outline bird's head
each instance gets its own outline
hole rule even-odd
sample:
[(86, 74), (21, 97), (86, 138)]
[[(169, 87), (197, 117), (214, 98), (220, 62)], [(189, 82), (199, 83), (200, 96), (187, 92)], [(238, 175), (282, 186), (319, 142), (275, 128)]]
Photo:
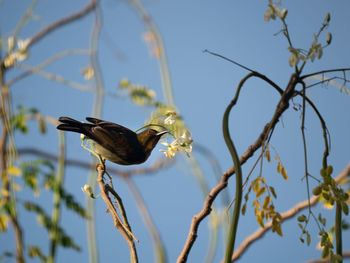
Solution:
[(145, 154), (148, 156), (152, 151), (160, 139), (164, 134), (168, 133), (168, 131), (163, 131), (159, 132), (155, 130), (151, 129), (147, 129), (137, 134), (137, 136), (139, 143), (143, 146)]

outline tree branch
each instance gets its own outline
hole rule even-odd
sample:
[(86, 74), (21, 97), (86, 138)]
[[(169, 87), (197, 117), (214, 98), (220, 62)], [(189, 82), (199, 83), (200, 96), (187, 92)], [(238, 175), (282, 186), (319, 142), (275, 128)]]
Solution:
[[(106, 204), (108, 208), (108, 212), (112, 215), (114, 222), (115, 227), (118, 229), (126, 241), (128, 245), (130, 250), (131, 262), (133, 263), (137, 263), (138, 261), (135, 244), (133, 240), (133, 239), (137, 240), (131, 232), (129, 225), (125, 226), (121, 220), (108, 194), (110, 192), (120, 201), (119, 197), (115, 192), (111, 190), (110, 186), (104, 183), (103, 176), (105, 172), (104, 168), (102, 168), (100, 164), (97, 168), (98, 174), (97, 181), (101, 192), (101, 196)], [(120, 209), (122, 209), (122, 203), (118, 202), (119, 204)], [(124, 218), (125, 214), (123, 213), (122, 213)]]
[[(230, 169), (224, 172), (219, 183), (215, 186), (212, 189), (205, 199), (203, 206), (200, 212), (193, 216), (190, 228), (185, 245), (178, 258), (176, 263), (186, 262), (189, 253), (196, 239), (199, 225), (204, 218), (209, 215), (211, 211), (211, 207), (217, 195), (227, 186), (229, 177), (236, 171), (233, 165)], [(244, 164), (255, 152), (255, 151), (261, 147), (264, 141), (267, 137), (269, 132), (273, 129), (279, 120), (284, 111), (289, 107), (289, 100), (293, 95), (295, 87), (299, 80), (297, 74), (292, 74), (288, 84), (279, 101), (276, 107), (275, 112), (270, 122), (266, 124), (263, 130), (257, 139), (240, 158), (240, 165)]]
[[(120, 170), (113, 167), (108, 169), (109, 173), (119, 176), (127, 177), (129, 176), (149, 174), (155, 173), (162, 169), (166, 168), (173, 164), (173, 161), (164, 158), (160, 158), (150, 165), (145, 167), (133, 168), (126, 170)], [(21, 155), (26, 155), (26, 154), (39, 156), (46, 159), (53, 161), (57, 161), (58, 159), (57, 155), (37, 149), (28, 147), (30, 148), (19, 148), (17, 152)], [(73, 166), (85, 169), (90, 169), (91, 164), (88, 162), (69, 158), (65, 160), (65, 165)]]
[(98, 0), (91, 0), (83, 9), (77, 12), (63, 18), (53, 23), (47, 27), (38, 32), (37, 34), (32, 37), (28, 45), (28, 47), (37, 42), (50, 33), (62, 26), (79, 19), (87, 14), (95, 8), (98, 2)]

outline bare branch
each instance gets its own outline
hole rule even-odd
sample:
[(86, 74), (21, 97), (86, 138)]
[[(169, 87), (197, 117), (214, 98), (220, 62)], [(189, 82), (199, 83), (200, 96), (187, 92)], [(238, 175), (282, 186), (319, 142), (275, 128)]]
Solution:
[[(108, 169), (109, 173), (119, 176), (129, 176), (149, 174), (155, 173), (159, 171), (168, 167), (174, 162), (164, 158), (161, 158), (156, 161), (150, 165), (146, 167), (133, 168), (128, 170), (124, 170), (122, 171), (113, 167)], [(57, 155), (37, 149), (33, 148), (19, 148), (17, 152), (21, 155), (29, 154), (39, 156), (48, 160), (57, 161)], [(65, 164), (68, 165), (77, 167), (85, 169), (90, 169), (91, 164), (88, 162), (69, 158), (65, 160)]]
[[(190, 228), (185, 245), (178, 258), (176, 263), (186, 262), (189, 253), (196, 239), (199, 225), (204, 218), (209, 215), (211, 211), (211, 207), (217, 195), (227, 186), (229, 177), (236, 171), (233, 165), (230, 169), (223, 173), (220, 182), (215, 186), (212, 189), (205, 199), (203, 206), (200, 212), (193, 216)], [(278, 103), (276, 107), (275, 112), (270, 122), (266, 124), (263, 130), (257, 139), (240, 158), (240, 165), (244, 164), (255, 152), (255, 151), (261, 147), (264, 141), (268, 137), (268, 133), (273, 130), (279, 119), (283, 113), (289, 106), (289, 101), (294, 93), (295, 87), (299, 80), (296, 74), (292, 74), (288, 84)]]
[(35, 36), (32, 37), (29, 44), (28, 43), (28, 47), (37, 42), (41, 39), (47, 35), (60, 27), (70, 23), (84, 16), (94, 9), (96, 6), (98, 2), (98, 0), (91, 0), (83, 9), (77, 12), (63, 18), (53, 23), (47, 27), (38, 32)]
[(115, 192), (112, 192), (110, 188), (107, 184), (104, 183), (103, 176), (105, 172), (103, 168), (102, 168), (100, 164), (97, 168), (98, 174), (97, 181), (101, 192), (101, 196), (106, 204), (108, 208), (108, 212), (112, 215), (114, 222), (115, 227), (118, 229), (126, 241), (128, 245), (130, 250), (131, 262), (134, 263), (138, 262), (138, 261), (135, 244), (133, 240), (133, 239), (137, 240), (131, 232), (130, 229), (125, 226), (119, 217), (119, 216), (108, 194), (110, 191), (116, 198)]

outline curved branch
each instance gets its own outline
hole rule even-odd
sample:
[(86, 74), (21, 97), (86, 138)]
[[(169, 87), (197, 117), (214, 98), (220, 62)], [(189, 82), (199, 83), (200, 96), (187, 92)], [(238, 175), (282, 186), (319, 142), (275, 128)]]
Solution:
[(98, 2), (98, 0), (91, 0), (83, 9), (77, 12), (63, 18), (53, 23), (47, 27), (38, 32), (37, 34), (32, 37), (28, 45), (28, 47), (37, 42), (50, 33), (62, 26), (79, 19), (87, 14), (95, 8)]
[[(242, 256), (242, 255), (250, 245), (262, 237), (266, 232), (272, 228), (272, 221), (269, 221), (269, 222), (265, 224), (264, 228), (260, 228), (256, 230), (253, 234), (247, 237), (241, 244), (238, 249), (237, 248), (234, 254), (233, 253), (232, 261), (236, 260), (237, 259)], [(309, 207), (309, 200), (304, 200), (288, 210), (280, 214), (284, 222), (288, 219), (290, 219), (294, 217), (300, 211)], [(350, 176), (350, 162), (347, 166), (335, 179), (336, 182), (339, 182), (347, 176)], [(310, 200), (310, 206), (315, 206), (318, 202), (319, 197), (317, 196), (313, 196)]]
[(242, 197), (242, 172), (240, 163), (238, 155), (233, 142), (230, 135), (228, 124), (230, 111), (236, 103), (238, 99), (240, 91), (243, 85), (247, 79), (254, 75), (254, 73), (250, 73), (244, 78), (243, 78), (239, 84), (234, 98), (227, 107), (224, 114), (223, 118), (222, 127), (224, 139), (228, 149), (229, 149), (234, 165), (236, 173), (236, 187), (234, 211), (233, 212), (232, 219), (229, 231), (228, 239), (225, 256), (225, 262), (228, 263), (231, 261), (231, 257), (234, 250), (234, 247), (238, 224)]
[(283, 90), (276, 84), (270, 79), (264, 75), (245, 66), (233, 60), (221, 55), (210, 51), (206, 49), (206, 50), (202, 51), (205, 52), (215, 56), (219, 57), (232, 63), (254, 74), (254, 76), (255, 76), (262, 79), (268, 83), (277, 90), (280, 94), (281, 95), (283, 94)]
[[(189, 253), (197, 237), (198, 228), (200, 223), (204, 218), (210, 214), (211, 210), (211, 206), (214, 201), (216, 197), (227, 185), (228, 180), (231, 175), (236, 171), (233, 165), (232, 167), (223, 173), (219, 183), (211, 189), (205, 200), (202, 208), (200, 212), (193, 216), (189, 232), (184, 247), (179, 256), (177, 260), (178, 263), (182, 262), (186, 262)], [(280, 99), (276, 107), (275, 112), (270, 122), (267, 123), (263, 129), (263, 130), (257, 139), (253, 144), (249, 146), (247, 151), (241, 156), (239, 160), (241, 165), (245, 163), (255, 152), (255, 151), (261, 147), (264, 141), (268, 137), (268, 133), (273, 130), (279, 119), (283, 113), (289, 106), (289, 101), (292, 97), (294, 93), (295, 87), (299, 80), (297, 74), (292, 74), (289, 81), (287, 86)], [(256, 73), (250, 73), (244, 78), (247, 79)]]

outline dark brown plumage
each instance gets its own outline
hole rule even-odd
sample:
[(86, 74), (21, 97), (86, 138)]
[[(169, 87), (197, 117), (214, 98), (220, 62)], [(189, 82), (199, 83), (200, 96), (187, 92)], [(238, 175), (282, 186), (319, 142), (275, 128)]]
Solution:
[(88, 117), (85, 119), (91, 123), (80, 122), (68, 117), (60, 117), (59, 120), (62, 123), (57, 126), (58, 130), (70, 131), (84, 134), (87, 138), (92, 140), (93, 142), (95, 152), (101, 156), (102, 158), (118, 164), (125, 165), (139, 164), (145, 162), (158, 142), (162, 135), (164, 135), (168, 131), (158, 132), (152, 129), (147, 129), (137, 134), (129, 129), (118, 124), (94, 118)]

